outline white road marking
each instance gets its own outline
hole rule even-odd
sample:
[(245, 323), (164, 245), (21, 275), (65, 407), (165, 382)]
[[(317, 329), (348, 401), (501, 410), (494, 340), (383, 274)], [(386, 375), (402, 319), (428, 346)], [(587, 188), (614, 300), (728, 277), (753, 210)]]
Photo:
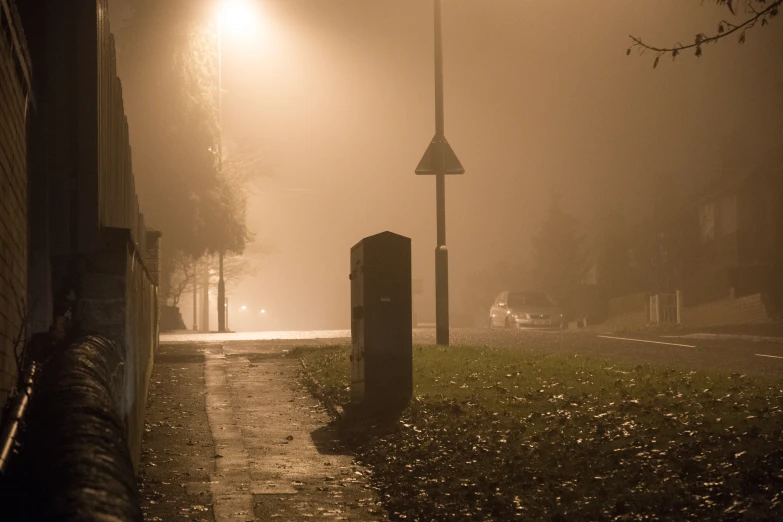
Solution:
[(697, 348), (695, 345), (691, 345), (665, 342), (641, 339), (626, 338), (609, 336), (603, 335), (598, 335), (597, 337), (609, 339), (622, 340), (639, 342), (657, 344), (673, 346), (693, 348)]
[(762, 354), (755, 354), (756, 356), (763, 357), (779, 359), (783, 359), (783, 356), (779, 356)]
[(756, 336), (752, 335), (736, 334), (723, 334), (701, 333), (692, 333), (694, 334), (660, 336), (664, 338), (676, 338), (699, 339), (722, 340), (739, 340), (757, 342), (783, 343), (783, 337)]

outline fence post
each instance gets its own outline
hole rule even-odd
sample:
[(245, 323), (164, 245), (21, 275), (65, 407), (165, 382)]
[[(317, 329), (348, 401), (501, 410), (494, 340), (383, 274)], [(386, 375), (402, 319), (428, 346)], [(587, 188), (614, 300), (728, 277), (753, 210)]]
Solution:
[(649, 308), (650, 314), (650, 322), (656, 324), (660, 324), (659, 299), (659, 295), (655, 294), (650, 296), (650, 304)]
[(682, 324), (682, 309), (683, 303), (681, 290), (677, 289), (676, 292), (676, 318), (677, 324)]

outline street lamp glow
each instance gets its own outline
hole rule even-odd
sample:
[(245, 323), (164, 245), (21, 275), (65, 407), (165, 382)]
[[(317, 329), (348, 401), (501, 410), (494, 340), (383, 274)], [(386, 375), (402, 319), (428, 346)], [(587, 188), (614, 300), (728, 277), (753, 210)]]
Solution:
[(257, 12), (253, 2), (246, 0), (224, 0), (220, 6), (218, 15), (222, 31), (231, 32), (247, 32), (257, 25)]

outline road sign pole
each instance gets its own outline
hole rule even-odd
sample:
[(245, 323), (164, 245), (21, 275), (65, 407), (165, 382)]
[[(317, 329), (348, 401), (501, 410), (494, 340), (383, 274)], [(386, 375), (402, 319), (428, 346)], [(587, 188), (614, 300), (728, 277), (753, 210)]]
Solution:
[(442, 38), (442, 0), (434, 0), (435, 107), (436, 133), (425, 152), (415, 171), (416, 175), (436, 175), (436, 206), (437, 244), (435, 253), (436, 305), (436, 340), (438, 345), (449, 346), (449, 311), (448, 288), (448, 253), (446, 245), (445, 188), (445, 174), (462, 174), (466, 172), (445, 137), (444, 126), (444, 94)]
[(448, 290), (448, 253), (446, 245), (445, 194), (445, 153), (443, 67), (442, 36), (442, 0), (434, 0), (434, 38), (436, 138), (437, 147), (435, 158), (437, 223), (437, 242), (435, 263), (436, 281), (436, 341), (438, 345), (449, 346), (449, 313)]

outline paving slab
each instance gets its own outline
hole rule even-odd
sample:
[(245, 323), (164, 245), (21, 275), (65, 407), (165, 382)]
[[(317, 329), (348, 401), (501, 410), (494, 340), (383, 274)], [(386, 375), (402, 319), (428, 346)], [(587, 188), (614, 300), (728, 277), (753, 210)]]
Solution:
[(140, 480), (146, 520), (202, 520), (206, 521), (307, 520), (312, 518), (356, 521), (387, 519), (374, 490), (369, 484), (369, 470), (356, 464), (352, 456), (338, 446), (337, 434), (326, 411), (309, 393), (300, 381), (301, 367), (297, 359), (290, 355), (291, 343), (245, 342), (185, 343), (162, 346), (156, 360), (151, 386)]

